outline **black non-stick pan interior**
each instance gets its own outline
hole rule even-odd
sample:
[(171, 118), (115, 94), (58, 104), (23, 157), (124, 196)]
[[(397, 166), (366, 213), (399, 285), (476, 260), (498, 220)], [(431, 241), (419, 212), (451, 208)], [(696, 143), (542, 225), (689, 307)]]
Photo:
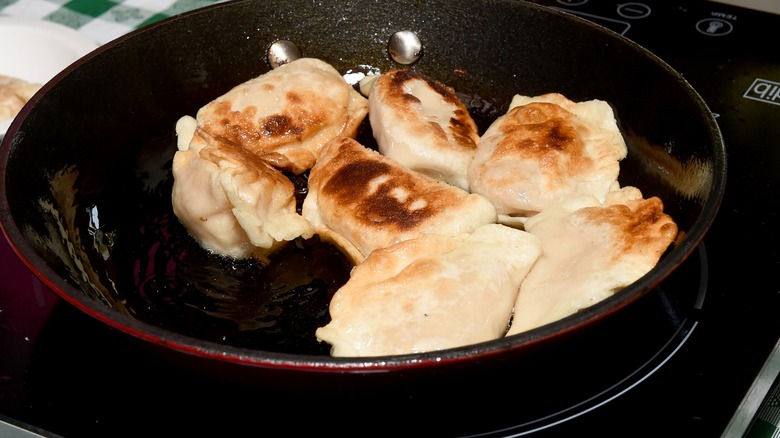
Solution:
[[(250, 364), (292, 367), (299, 361), (310, 368), (365, 370), (512, 351), (588, 323), (620, 308), (656, 286), (694, 250), (715, 216), (725, 182), (725, 158), (720, 134), (708, 109), (683, 78), (647, 51), (612, 32), (566, 14), (519, 1), (270, 1), (231, 1), (160, 22), (109, 43), (77, 62), (45, 86), (10, 128), (2, 147), (1, 215), (6, 233), (28, 265), (71, 303), (115, 327), (186, 353)], [(621, 165), (621, 184), (638, 186), (646, 197), (658, 195), (681, 229), (681, 238), (652, 272), (622, 292), (589, 310), (534, 332), (454, 351), (372, 362), (329, 358), (327, 346), (314, 341), (313, 330), (327, 319), (328, 298), (348, 274), (349, 264), (329, 247), (315, 241), (286, 248), (268, 268), (251, 261), (231, 261), (206, 253), (187, 234), (171, 211), (171, 161), (175, 148), (175, 123), (234, 86), (268, 70), (267, 49), (276, 40), (295, 42), (304, 56), (324, 59), (342, 73), (380, 72), (395, 67), (414, 69), (454, 87), (482, 129), (505, 110), (514, 94), (535, 95), (557, 91), (576, 101), (601, 98), (613, 106), (630, 151)], [(399, 65), (388, 56), (387, 43), (393, 32), (414, 30), (424, 44), (421, 58), (412, 65)], [(359, 139), (371, 142), (367, 126)]]

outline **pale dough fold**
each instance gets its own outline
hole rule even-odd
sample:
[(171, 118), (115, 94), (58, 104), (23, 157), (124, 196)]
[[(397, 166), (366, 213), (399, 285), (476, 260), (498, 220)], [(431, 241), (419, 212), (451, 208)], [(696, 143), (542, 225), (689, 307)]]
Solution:
[(574, 197), (559, 205), (547, 209), (527, 220), (524, 228), (542, 242), (543, 253), (523, 282), (515, 306), (513, 321), (508, 335), (520, 333), (558, 320), (603, 300), (634, 282), (653, 268), (676, 236), (678, 229), (671, 217), (664, 213), (661, 200), (656, 197), (644, 199), (638, 188), (628, 186), (608, 192), (604, 204), (590, 194)]
[(0, 75), (0, 120), (9, 119), (13, 119), (19, 112), (22, 108), (42, 86), (41, 84), (31, 83), (15, 77)]
[(348, 282), (337, 291), (330, 304), (331, 321), (316, 331), (317, 338), (332, 345), (332, 356), (377, 356), (425, 352), (458, 347), (500, 338), (505, 335), (519, 286), (541, 251), (540, 241), (531, 234), (498, 224), (488, 224), (471, 233), (448, 236), (429, 234), (372, 252), (366, 260), (354, 269)]
[(235, 145), (215, 141), (199, 130), (191, 117), (183, 117), (177, 125), (180, 149), (174, 155), (172, 171), (174, 176), (172, 203), (174, 213), (191, 234), (204, 248), (216, 253), (235, 258), (253, 257), (263, 260), (285, 243), (300, 236), (307, 238), (313, 236), (313, 230), (307, 221), (297, 213), (294, 185), (289, 178), (257, 156)]

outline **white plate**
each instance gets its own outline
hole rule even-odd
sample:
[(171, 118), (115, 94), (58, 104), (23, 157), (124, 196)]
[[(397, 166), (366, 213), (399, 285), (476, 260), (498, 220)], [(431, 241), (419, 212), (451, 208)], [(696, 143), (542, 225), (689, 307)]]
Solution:
[[(44, 84), (77, 59), (97, 48), (98, 44), (74, 29), (56, 23), (40, 20), (14, 17), (0, 16), (0, 74), (14, 77), (35, 83)], [(12, 120), (0, 120), (0, 138), (4, 135)]]

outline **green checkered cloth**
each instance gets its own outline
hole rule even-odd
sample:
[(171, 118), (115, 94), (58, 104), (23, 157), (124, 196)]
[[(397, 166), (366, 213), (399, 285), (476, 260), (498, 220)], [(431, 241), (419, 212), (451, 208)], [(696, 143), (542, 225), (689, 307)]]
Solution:
[(61, 24), (76, 29), (99, 44), (103, 44), (138, 28), (165, 18), (219, 2), (214, 0), (48, 0), (0, 0), (0, 15), (4, 15), (45, 20)]

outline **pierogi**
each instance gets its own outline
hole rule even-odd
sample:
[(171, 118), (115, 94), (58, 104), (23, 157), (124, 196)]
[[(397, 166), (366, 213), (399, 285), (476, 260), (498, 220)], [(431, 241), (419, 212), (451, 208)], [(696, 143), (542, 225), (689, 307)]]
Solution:
[(43, 85), (40, 84), (28, 82), (18, 78), (0, 74), (0, 120), (13, 119), (19, 112), (22, 108)]
[(177, 125), (178, 147), (173, 164), (174, 183), (172, 197), (174, 212), (190, 233), (204, 248), (219, 254), (236, 258), (254, 257), (263, 260), (287, 242), (299, 237), (308, 238), (312, 236), (312, 227), (297, 211), (294, 183), (282, 172), (302, 173), (313, 165), (322, 146), (333, 138), (353, 136), (367, 113), (367, 100), (348, 84), (332, 66), (318, 59), (302, 58), (238, 85), (223, 95), (203, 106), (195, 117), (183, 116)]
[(549, 208), (525, 221), (525, 229), (542, 241), (542, 254), (521, 285), (514, 311), (513, 321), (507, 335), (517, 334), (558, 320), (603, 300), (632, 283), (651, 270), (677, 235), (677, 226), (670, 216), (664, 213), (661, 200), (655, 196), (644, 200), (639, 189), (629, 186), (608, 192), (604, 204), (592, 195), (581, 195)]
[(458, 98), (452, 88), (414, 71), (393, 69), (380, 75), (368, 76), (360, 83), (361, 92), (369, 97), (369, 118), (378, 150), (383, 155), (394, 159), (409, 169), (446, 182), (465, 190), (469, 189), (467, 171), (476, 151), (479, 136), (477, 126), (465, 106)]
[(200, 109), (196, 117), (198, 127), (219, 141), (237, 145), (254, 154), (263, 156), (266, 161), (273, 162), (274, 166), (300, 174), (312, 166), (321, 147), (333, 138), (354, 135), (367, 113), (367, 99), (346, 82), (339, 72), (328, 63), (312, 58), (302, 58), (290, 62), (237, 86)]
[(581, 194), (592, 195), (602, 202), (612, 183), (616, 181), (620, 170), (619, 163), (628, 152), (611, 108), (605, 101), (595, 100), (575, 103), (556, 92), (535, 97), (515, 95), (507, 112), (491, 124), (480, 139), (476, 153), (467, 173), (472, 192), (481, 194), (491, 200), (501, 218), (528, 217), (557, 204), (569, 197)]
[(288, 177), (256, 155), (234, 144), (215, 140), (202, 130), (197, 129), (196, 120), (184, 116), (177, 124), (179, 150), (174, 155), (172, 169), (174, 180), (172, 194), (173, 211), (192, 236), (205, 248), (215, 253), (235, 258), (254, 257), (265, 262), (269, 255), (286, 243), (298, 237), (308, 238), (312, 236), (312, 226), (296, 212), (295, 187)]
[(475, 232), (449, 236), (429, 234), (373, 251), (366, 260), (355, 268), (346, 284), (337, 291), (330, 304), (331, 322), (316, 331), (316, 337), (332, 345), (331, 354), (335, 356), (373, 356), (414, 353), (446, 349), (501, 338), (505, 334), (521, 282), (541, 252), (541, 245), (538, 239), (527, 232), (496, 224), (480, 226)]
[(483, 225), (496, 222), (497, 216), (493, 205), (485, 198), (411, 170), (350, 138), (340, 138), (326, 145), (309, 174), (309, 191), (303, 203), (302, 214), (314, 227), (316, 232), (337, 245), (358, 264), (374, 250), (429, 233), (452, 235), (473, 231)]

